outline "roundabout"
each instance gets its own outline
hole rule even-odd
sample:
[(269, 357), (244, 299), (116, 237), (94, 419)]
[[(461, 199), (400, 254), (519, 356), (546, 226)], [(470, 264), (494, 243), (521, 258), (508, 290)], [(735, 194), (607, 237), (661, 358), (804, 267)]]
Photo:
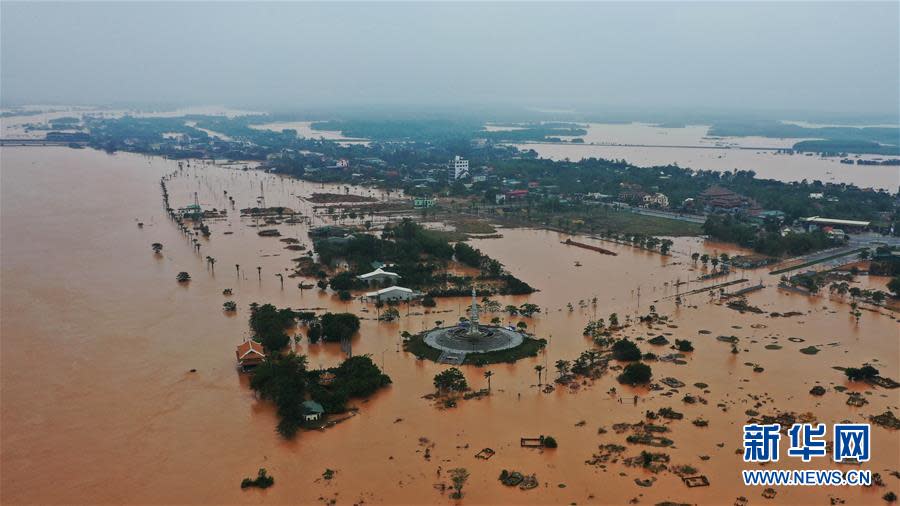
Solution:
[(406, 348), (421, 358), (427, 358), (436, 362), (457, 365), (465, 363), (480, 364), (503, 362), (511, 362), (529, 356), (534, 356), (547, 343), (542, 339), (536, 339), (510, 327), (480, 325), (475, 293), (473, 289), (472, 302), (469, 320), (461, 322), (455, 326), (434, 328), (411, 338), (406, 344)]
[(461, 326), (437, 328), (425, 333), (424, 341), (428, 346), (446, 352), (469, 353), (483, 353), (514, 348), (522, 344), (524, 337), (518, 332), (501, 327), (477, 326), (474, 331), (468, 326)]

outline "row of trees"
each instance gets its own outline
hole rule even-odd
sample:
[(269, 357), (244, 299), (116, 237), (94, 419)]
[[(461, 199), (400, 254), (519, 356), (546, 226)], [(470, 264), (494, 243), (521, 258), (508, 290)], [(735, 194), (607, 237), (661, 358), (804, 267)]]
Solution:
[(643, 234), (629, 233), (618, 234), (609, 230), (602, 231), (600, 235), (618, 241), (628, 243), (636, 247), (649, 250), (657, 250), (664, 255), (668, 255), (673, 244), (672, 240), (665, 238), (660, 239), (654, 236), (648, 236)]
[(318, 317), (313, 312), (295, 311), (288, 308), (279, 309), (271, 304), (260, 305), (253, 302), (250, 306), (250, 318), (249, 323), (251, 331), (255, 340), (261, 343), (267, 352), (272, 353), (284, 349), (290, 342), (290, 337), (285, 332), (299, 320), (308, 326), (308, 337), (311, 342), (317, 342), (321, 340), (332, 342), (337, 342), (351, 338), (360, 329), (360, 319), (352, 313), (326, 313)]

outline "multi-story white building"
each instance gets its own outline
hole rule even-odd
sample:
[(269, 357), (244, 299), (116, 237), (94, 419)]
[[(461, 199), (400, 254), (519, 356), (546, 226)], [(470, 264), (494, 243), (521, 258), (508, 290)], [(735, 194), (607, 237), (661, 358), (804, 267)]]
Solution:
[(452, 180), (458, 180), (467, 177), (469, 173), (469, 162), (461, 157), (457, 155), (449, 163), (449, 171), (452, 176)]
[(667, 196), (661, 193), (657, 193), (655, 194), (647, 194), (643, 195), (643, 203), (645, 207), (652, 207), (667, 208), (669, 205), (669, 200)]

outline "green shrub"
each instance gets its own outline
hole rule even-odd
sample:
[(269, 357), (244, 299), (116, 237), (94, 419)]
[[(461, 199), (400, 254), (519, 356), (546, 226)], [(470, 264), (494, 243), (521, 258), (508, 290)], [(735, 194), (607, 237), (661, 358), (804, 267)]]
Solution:
[(241, 489), (255, 487), (264, 489), (274, 485), (274, 478), (268, 475), (265, 468), (259, 468), (256, 479), (244, 478), (241, 483)]
[(620, 383), (631, 385), (645, 384), (649, 382), (652, 376), (652, 369), (647, 365), (639, 362), (627, 365), (622, 373), (617, 378)]
[(682, 352), (690, 352), (694, 351), (692, 344), (689, 340), (680, 340), (676, 339), (675, 344), (677, 349)]
[(614, 343), (612, 349), (614, 359), (621, 361), (635, 361), (640, 360), (641, 354), (639, 349), (636, 344), (626, 338)]

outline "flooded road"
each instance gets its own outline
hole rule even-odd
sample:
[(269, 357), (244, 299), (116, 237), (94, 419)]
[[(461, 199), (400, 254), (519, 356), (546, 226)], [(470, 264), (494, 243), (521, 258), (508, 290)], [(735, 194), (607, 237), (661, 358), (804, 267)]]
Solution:
[[(0, 346), (2, 403), (2, 503), (191, 503), (195, 504), (318, 503), (457, 503), (435, 488), (453, 467), (465, 467), (472, 473), (462, 503), (595, 504), (672, 501), (731, 505), (739, 495), (761, 504), (760, 490), (741, 486), (741, 430), (746, 410), (812, 412), (820, 422), (859, 421), (889, 409), (900, 415), (899, 391), (849, 384), (833, 366), (857, 366), (869, 360), (890, 377), (900, 376), (900, 325), (890, 316), (866, 310), (857, 327), (844, 301), (808, 298), (769, 287), (748, 296), (748, 302), (766, 311), (803, 313), (790, 319), (740, 313), (711, 302), (706, 292), (687, 297), (685, 306), (674, 307), (675, 280), (695, 280), (703, 271), (688, 258), (692, 251), (733, 252), (730, 248), (693, 239), (676, 239), (672, 258), (579, 237), (619, 253), (615, 258), (561, 244), (568, 236), (540, 230), (501, 230), (504, 238), (475, 240), (473, 245), (503, 262), (513, 273), (541, 291), (527, 297), (498, 297), (501, 304), (532, 302), (543, 307), (541, 316), (526, 320), (531, 332), (551, 340), (544, 354), (515, 363), (463, 368), (473, 389), (486, 387), (483, 372), (493, 370), (493, 395), (443, 411), (421, 396), (433, 392), (432, 376), (444, 368), (399, 350), (400, 331), (416, 332), (460, 315), (466, 299), (442, 299), (428, 315), (415, 305), (394, 324), (364, 319), (352, 352), (371, 355), (393, 380), (393, 385), (358, 405), (359, 415), (323, 432), (303, 432), (292, 442), (277, 436), (274, 408), (256, 399), (234, 367), (234, 348), (247, 334), (248, 305), (253, 302), (374, 314), (374, 308), (317, 290), (297, 290), (298, 277), (278, 280), (298, 254), (276, 238), (258, 237), (252, 220), (229, 208), (226, 190), (238, 209), (254, 205), (262, 190), (267, 206), (285, 205), (312, 217), (313, 225), (326, 222), (303, 197), (315, 192), (352, 192), (382, 200), (396, 197), (376, 190), (316, 185), (257, 172), (194, 164), (179, 171), (176, 162), (134, 155), (61, 148), (5, 147), (0, 150), (0, 203), (2, 207)], [(654, 380), (672, 375), (688, 385), (672, 396), (619, 386), (614, 371), (576, 391), (538, 392), (535, 368), (570, 359), (593, 345), (581, 332), (590, 318), (645, 314), (652, 302), (678, 326), (631, 327), (623, 333), (638, 338), (668, 333), (695, 343), (685, 365), (652, 361)], [(669, 452), (673, 465), (689, 464), (710, 479), (710, 487), (688, 489), (677, 476), (609, 463), (606, 470), (585, 463), (604, 443), (626, 444), (612, 424), (641, 422), (645, 411), (669, 406), (685, 414), (685, 419), (668, 423), (675, 446), (664, 450), (627, 444), (627, 458), (646, 450)], [(883, 475), (887, 488), (779, 489), (771, 504), (824, 504), (833, 495), (853, 504), (878, 503), (886, 490), (900, 491), (888, 471), (900, 468), (898, 433), (874, 426), (872, 470)], [(160, 198), (159, 178), (175, 172), (168, 185), (173, 208), (193, 202), (195, 192), (203, 208), (228, 208), (228, 218), (209, 221), (212, 237), (201, 240), (200, 254), (167, 217)], [(304, 340), (297, 350), (309, 356), (310, 367), (333, 366), (344, 358), (338, 344), (310, 345)], [(537, 474), (540, 486), (532, 491), (505, 488), (496, 480), (502, 468)], [(238, 483), (261, 467), (275, 477), (274, 488), (241, 491)], [(518, 447), (520, 436), (554, 435), (560, 448), (541, 452)], [(853, 408), (833, 385), (866, 392), (867, 406)], [(305, 223), (275, 227), (309, 246)], [(239, 311), (230, 316), (222, 312), (223, 289), (232, 287)], [(832, 467), (831, 462), (786, 459), (783, 467)], [(735, 356), (717, 335), (738, 335), (741, 352)], [(745, 275), (773, 286), (777, 280), (759, 270)], [(498, 452), (490, 461), (473, 458), (485, 446)], [(703, 396), (709, 403), (684, 404), (684, 393)], [(823, 398), (806, 393), (817, 382), (829, 390)], [(181, 286), (174, 279), (179, 271), (189, 271), (193, 281)], [(634, 478), (658, 478), (650, 488), (637, 487)], [(672, 352), (638, 341), (642, 351)], [(800, 347), (820, 346), (817, 355), (800, 354)], [(150, 250), (155, 241), (165, 245), (160, 257)], [(709, 419), (709, 428), (692, 425), (695, 418)], [(327, 468), (337, 472), (331, 481), (321, 478)], [(217, 259), (213, 273), (204, 257)], [(709, 393), (692, 385), (707, 382)]]

